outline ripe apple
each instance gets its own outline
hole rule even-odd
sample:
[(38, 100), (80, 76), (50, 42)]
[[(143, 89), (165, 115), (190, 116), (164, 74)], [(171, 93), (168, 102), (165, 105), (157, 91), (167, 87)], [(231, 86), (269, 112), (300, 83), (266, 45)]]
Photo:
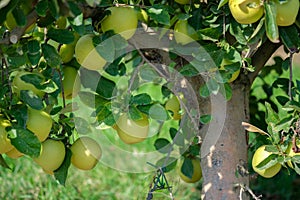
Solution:
[(170, 99), (169, 98), (165, 105), (165, 109), (172, 112), (173, 116), (174, 121), (175, 120), (179, 120), (181, 119), (180, 108), (180, 103), (178, 99), (174, 94)]
[(297, 15), (299, 10), (299, 0), (288, 0), (284, 2), (280, 2), (279, 0), (275, 0), (277, 11), (277, 19), (276, 17), (277, 25), (280, 26), (289, 26), (293, 24), (296, 20)]
[(113, 30), (115, 34), (120, 34), (121, 36), (127, 40), (131, 38), (134, 34), (136, 30), (138, 23), (138, 15), (136, 11), (131, 7), (127, 7), (122, 6), (118, 7), (111, 7), (106, 10), (111, 11), (110, 15), (106, 16), (101, 23), (101, 27), (103, 32), (110, 31), (108, 30)]
[(23, 75), (28, 75), (32, 74), (37, 75), (42, 79), (44, 80), (44, 78), (42, 74), (30, 72), (22, 71), (21, 71), (17, 73), (12, 82), (12, 88), (13, 92), (20, 96), (20, 91), (23, 90), (30, 90), (35, 94), (40, 97), (42, 97), (44, 94), (44, 92), (35, 87), (33, 84), (29, 83), (26, 82), (21, 79)]
[(260, 19), (263, 15), (264, 13), (264, 9), (262, 5), (260, 5), (260, 0), (229, 0), (229, 7), (232, 15), (238, 23), (243, 24), (249, 24), (254, 23)]
[(147, 138), (149, 130), (149, 123), (147, 115), (143, 115), (143, 118), (135, 121), (129, 118), (128, 114), (124, 113), (118, 119), (116, 123), (115, 129), (116, 129), (119, 136), (122, 141), (127, 144), (133, 144), (141, 142)]
[(64, 91), (64, 95), (65, 99), (72, 99), (72, 98), (77, 96), (78, 92), (80, 91), (81, 85), (80, 78), (79, 78), (77, 70), (73, 67), (69, 66), (63, 66), (62, 73), (63, 71), (63, 76), (62, 83)]
[(180, 178), (184, 181), (188, 183), (194, 183), (198, 181), (202, 178), (202, 171), (200, 163), (200, 160), (195, 158), (193, 159), (191, 159), (193, 168), (193, 173), (192, 178), (190, 178), (186, 176), (183, 174), (181, 169), (183, 164), (183, 160), (181, 163), (180, 161), (179, 167), (178, 169)]
[(175, 25), (174, 28), (174, 37), (177, 43), (184, 45), (185, 45), (194, 41), (198, 39), (198, 37), (197, 33), (193, 27), (188, 24), (187, 20), (178, 20)]
[(270, 178), (274, 176), (279, 172), (281, 168), (281, 164), (278, 163), (266, 169), (262, 170), (258, 169), (256, 166), (265, 159), (272, 154), (272, 153), (265, 150), (266, 145), (263, 145), (257, 149), (254, 154), (252, 160), (252, 166), (255, 172), (256, 172), (260, 175), (266, 178)]
[[(233, 62), (224, 58), (221, 63), (220, 70), (225, 70), (225, 66), (228, 65), (233, 64)], [(237, 77), (238, 77), (240, 73), (240, 69), (236, 71), (232, 74), (232, 75), (230, 79), (229, 78), (228, 83), (230, 83), (237, 79)]]
[(81, 66), (90, 70), (102, 70), (106, 63), (106, 60), (103, 58), (101, 56), (97, 51), (93, 43), (93, 37), (96, 36), (92, 34), (88, 34), (81, 37), (80, 37), (76, 44), (75, 49), (75, 56), (78, 62)]
[(190, 0), (175, 0), (175, 2), (177, 2), (179, 4), (184, 4), (182, 5), (189, 4), (190, 4)]
[(66, 152), (64, 143), (61, 141), (50, 139), (48, 139), (43, 142), (42, 143), (40, 155), (36, 158), (33, 158), (34, 161), (44, 169), (44, 171), (51, 172), (52, 172), (59, 168), (62, 163), (63, 163), (65, 156)]
[(95, 167), (101, 157), (102, 153), (100, 145), (93, 139), (86, 136), (78, 138), (75, 142), (74, 142), (70, 148), (72, 153), (71, 160), (72, 163), (76, 168), (84, 170), (89, 170)]
[(28, 117), (26, 123), (26, 125), (27, 129), (34, 133), (38, 138), (42, 143), (48, 136), (51, 130), (52, 126), (52, 119), (50, 115), (46, 112), (42, 110), (37, 110), (30, 108), (28, 110)]
[(10, 139), (6, 136), (8, 136), (7, 131), (6, 132), (5, 128), (11, 126), (10, 122), (8, 122), (10, 121), (1, 117), (0, 118), (0, 154), (5, 153), (13, 149), (14, 146), (11, 144)]
[(8, 157), (15, 159), (23, 156), (24, 154), (20, 152), (14, 147), (13, 148), (13, 149), (5, 153)]

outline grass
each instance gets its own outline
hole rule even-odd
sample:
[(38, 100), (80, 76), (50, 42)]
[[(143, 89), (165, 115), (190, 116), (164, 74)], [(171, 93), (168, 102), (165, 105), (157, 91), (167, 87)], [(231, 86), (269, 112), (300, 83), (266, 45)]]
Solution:
[[(0, 177), (1, 186), (0, 189), (0, 199), (4, 200), (17, 199), (25, 199), (54, 200), (58, 199), (62, 200), (66, 200), (70, 199), (75, 200), (82, 200), (87, 199), (91, 200), (95, 199), (100, 200), (104, 199), (115, 200), (123, 200), (146, 199), (150, 184), (152, 180), (154, 173), (144, 173), (138, 174), (121, 172), (105, 166), (100, 163), (92, 171), (83, 171), (76, 169), (72, 166), (70, 168), (66, 186), (59, 185), (52, 176), (43, 172), (41, 168), (34, 163), (30, 157), (23, 157), (16, 160), (6, 158), (10, 165), (14, 165), (12, 170), (1, 168)], [(180, 180), (175, 170), (166, 174), (168, 180), (173, 188), (173, 193), (176, 199), (199, 199), (199, 192), (196, 188), (197, 184), (186, 184)], [(166, 190), (154, 194), (154, 199), (170, 199)]]

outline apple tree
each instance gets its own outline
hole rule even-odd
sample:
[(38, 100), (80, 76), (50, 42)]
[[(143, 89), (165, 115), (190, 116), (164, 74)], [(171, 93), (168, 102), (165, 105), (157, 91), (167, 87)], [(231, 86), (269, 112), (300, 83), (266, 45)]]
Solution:
[[(172, 183), (167, 181), (169, 170), (178, 170), (180, 179), (193, 184), (201, 179), (202, 199), (261, 199), (251, 188), (250, 177), (264, 180), (274, 178), (279, 173), (300, 174), (299, 138), (300, 134), (299, 112), (300, 108), (300, 81), (295, 79), (292, 65), (294, 56), (299, 50), (300, 44), (299, 33), (300, 27), (299, 0), (219, 0), (198, 1), (190, 0), (141, 1), (79, 0), (2, 0), (0, 4), (0, 55), (1, 59), (0, 126), (0, 164), (4, 167), (9, 167), (5, 161), (7, 157), (16, 158), (27, 155), (62, 184), (66, 182), (70, 165), (83, 170), (91, 170), (99, 161), (118, 170), (130, 172), (155, 172), (155, 177), (144, 199), (155, 199), (155, 190), (165, 189), (173, 200)], [(289, 55), (284, 59), (276, 58), (274, 66), (264, 67), (279, 46)], [(260, 88), (266, 97), (260, 96), (252, 85), (258, 79), (263, 82)], [(272, 76), (270, 82), (265, 81), (273, 69), (279, 74), (288, 74), (287, 78)], [(136, 150), (150, 144), (153, 151), (145, 152)]]

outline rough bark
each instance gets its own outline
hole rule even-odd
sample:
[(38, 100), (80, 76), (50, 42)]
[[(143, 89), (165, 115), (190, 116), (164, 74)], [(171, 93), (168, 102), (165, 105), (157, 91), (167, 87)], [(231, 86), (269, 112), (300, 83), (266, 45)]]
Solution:
[[(238, 185), (247, 185), (248, 187), (249, 181), (247, 175), (247, 144), (245, 131), (241, 125), (242, 121), (245, 121), (248, 117), (248, 95), (250, 87), (244, 84), (234, 84), (232, 90), (232, 96), (231, 100), (227, 102), (225, 108), (215, 106), (211, 108), (215, 120), (210, 123), (210, 126), (222, 127), (221, 133), (219, 137), (209, 130), (204, 138), (208, 138), (211, 140), (208, 145), (203, 146), (201, 151), (203, 176), (204, 181), (202, 189), (203, 193), (202, 199), (225, 200), (235, 199), (233, 200), (240, 199), (240, 187), (235, 187)], [(224, 111), (226, 108), (224, 124), (219, 124), (223, 122), (218, 113)], [(246, 194), (242, 193), (243, 199), (247, 199)]]

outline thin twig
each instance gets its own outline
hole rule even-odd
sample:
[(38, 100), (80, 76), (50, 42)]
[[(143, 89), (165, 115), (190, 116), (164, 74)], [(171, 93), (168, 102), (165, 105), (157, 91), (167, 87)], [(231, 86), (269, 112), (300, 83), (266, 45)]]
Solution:
[(261, 200), (262, 196), (263, 195), (256, 196), (249, 186), (248, 186), (244, 184), (239, 183), (235, 185), (237, 186), (235, 187), (240, 187), (239, 198), (239, 200), (240, 200), (244, 199), (242, 198), (242, 194), (245, 192), (249, 193), (254, 200)]

